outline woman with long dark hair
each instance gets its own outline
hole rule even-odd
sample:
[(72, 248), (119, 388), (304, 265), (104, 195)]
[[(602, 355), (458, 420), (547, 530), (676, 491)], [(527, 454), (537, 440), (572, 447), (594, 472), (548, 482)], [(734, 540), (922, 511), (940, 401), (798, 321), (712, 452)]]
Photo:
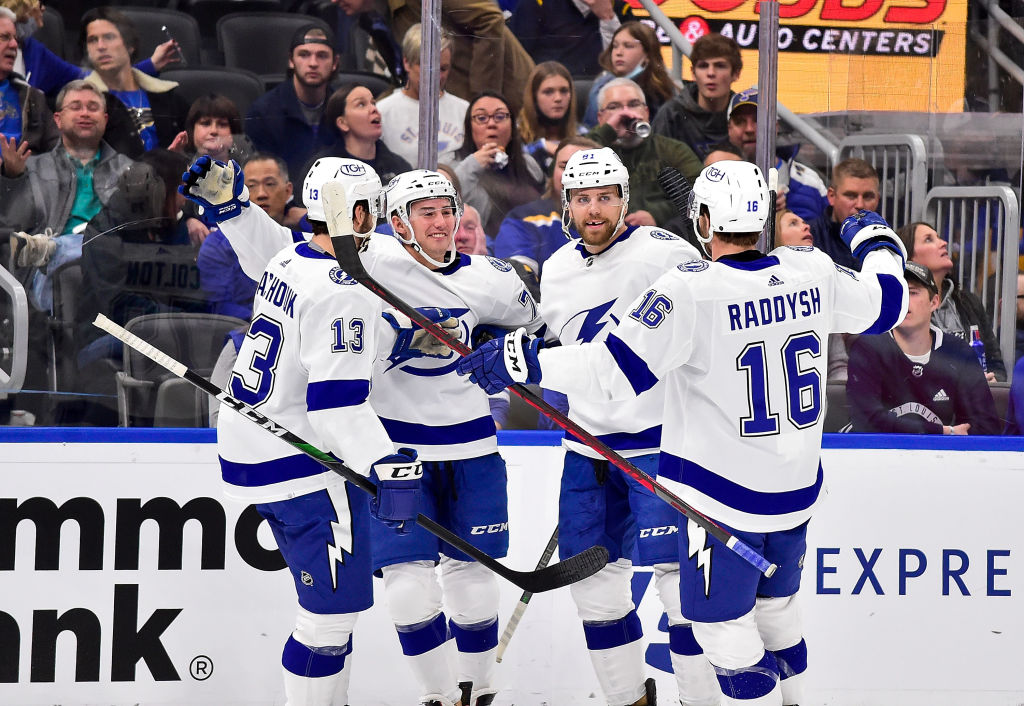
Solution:
[(463, 188), (463, 200), (480, 212), (485, 232), (496, 233), (502, 220), (510, 209), (538, 198), (543, 190), (544, 178), (541, 168), (523, 149), (513, 114), (506, 99), (496, 92), (486, 91), (479, 94), (472, 100), (466, 113), (464, 143), (457, 155), (461, 160), (455, 169)]
[(538, 64), (530, 74), (523, 99), (523, 107), (520, 112), (518, 128), (527, 152), (535, 159), (545, 172), (549, 172), (556, 148), (562, 140), (577, 135), (580, 129), (577, 120), (577, 101), (572, 77), (564, 65), (554, 60)]
[(613, 36), (612, 41), (599, 57), (599, 62), (605, 70), (593, 83), (589, 95), (587, 108), (583, 122), (589, 128), (597, 124), (598, 103), (597, 98), (601, 87), (613, 78), (621, 77), (630, 78), (643, 89), (652, 121), (661, 106), (676, 94), (678, 88), (667, 72), (661, 53), (661, 46), (653, 29), (639, 20), (623, 23)]

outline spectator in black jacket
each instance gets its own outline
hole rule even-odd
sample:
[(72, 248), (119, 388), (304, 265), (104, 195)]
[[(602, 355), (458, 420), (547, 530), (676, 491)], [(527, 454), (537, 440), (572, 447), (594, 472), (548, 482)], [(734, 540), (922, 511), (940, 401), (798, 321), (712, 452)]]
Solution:
[(876, 211), (879, 203), (879, 177), (871, 164), (860, 158), (848, 158), (835, 165), (827, 191), (828, 206), (822, 215), (810, 222), (814, 245), (829, 255), (835, 263), (859, 271), (861, 265), (839, 235), (840, 226), (846, 218), (861, 210)]
[(293, 34), (288, 64), (289, 76), (280, 84), (253, 102), (247, 114), (244, 127), (246, 133), (257, 150), (277, 155), (285, 159), (290, 174), (305, 174), (304, 167), (314, 153), (332, 141), (333, 135), (324, 121), (329, 81), (337, 69), (339, 60), (334, 49), (334, 37), (319, 26), (313, 24), (300, 28)]
[(412, 166), (407, 161), (390, 150), (381, 139), (382, 131), (382, 118), (373, 95), (369, 88), (360, 83), (351, 83), (342, 86), (330, 96), (327, 105), (325, 120), (335, 138), (333, 143), (315, 153), (303, 174), (307, 173), (315, 160), (324, 157), (339, 157), (359, 160), (371, 166), (385, 184), (399, 174), (411, 170)]
[(509, 22), (510, 28), (536, 63), (556, 61), (564, 65), (573, 76), (587, 77), (597, 75), (602, 68), (598, 60), (602, 51), (610, 45), (613, 35), (623, 22), (635, 19), (629, 6), (622, 0), (572, 0), (557, 2), (545, 2), (541, 0), (520, 0)]
[(938, 291), (932, 274), (926, 267), (914, 262), (907, 262), (905, 273), (909, 291), (908, 310), (904, 321), (891, 332), (878, 335), (861, 335), (851, 347), (848, 370), (847, 391), (853, 431), (883, 433), (924, 433), (954, 435), (1001, 434), (1001, 425), (996, 415), (994, 401), (976, 357), (968, 345), (931, 324), (931, 315), (939, 306)]
[(898, 229), (897, 233), (906, 247), (908, 258), (928, 268), (936, 279), (940, 300), (940, 304), (931, 319), (933, 324), (947, 333), (969, 343), (972, 329), (977, 328), (983, 342), (986, 361), (986, 378), (989, 382), (1006, 381), (1006, 370), (1001, 351), (989, 317), (980, 298), (960, 285), (952, 276), (954, 265), (949, 255), (946, 241), (942, 239), (931, 225), (923, 222), (913, 222)]

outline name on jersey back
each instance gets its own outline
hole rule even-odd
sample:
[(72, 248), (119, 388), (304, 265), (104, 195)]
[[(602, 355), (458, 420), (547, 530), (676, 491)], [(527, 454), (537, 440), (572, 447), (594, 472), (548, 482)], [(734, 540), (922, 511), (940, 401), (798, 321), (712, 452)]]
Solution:
[(261, 297), (269, 303), (279, 308), (290, 317), (294, 319), (294, 306), (297, 295), (284, 280), (267, 271), (263, 274), (257, 290), (256, 295)]
[(821, 313), (821, 295), (817, 286), (791, 293), (730, 303), (726, 305), (729, 331), (737, 331), (780, 323), (815, 316)]

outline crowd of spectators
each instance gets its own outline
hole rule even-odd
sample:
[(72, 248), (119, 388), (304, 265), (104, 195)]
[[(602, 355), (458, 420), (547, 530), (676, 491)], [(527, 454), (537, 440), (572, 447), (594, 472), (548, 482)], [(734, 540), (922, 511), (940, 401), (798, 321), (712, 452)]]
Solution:
[[(329, 26), (314, 21), (291, 32), (280, 80), (242, 110), (228, 96), (210, 93), (186, 102), (177, 83), (160, 77), (167, 67), (180, 67), (181, 46), (171, 38), (139, 60), (140, 38), (130, 19), (116, 8), (99, 6), (65, 22), (77, 26), (81, 66), (63, 61), (31, 34), (44, 20), (38, 0), (0, 0), (0, 247), (10, 247), (3, 261), (30, 291), (32, 342), (28, 388), (43, 389), (47, 383), (47, 331), (59, 313), (51, 280), (63, 266), (80, 265), (83, 279), (70, 354), (83, 372), (106, 358), (109, 367), (91, 377), (90, 384), (111, 379), (119, 352), (90, 329), (87, 318), (102, 312), (122, 323), (142, 313), (198, 309), (248, 320), (255, 284), (242, 273), (230, 245), (200, 210), (177, 195), (174, 173), (202, 154), (242, 165), (252, 202), (300, 238), (310, 227), (304, 217), (302, 179), (316, 159), (329, 156), (358, 158), (375, 168), (384, 183), (418, 164), (421, 62), (419, 1), (333, 0)], [(745, 76), (738, 44), (714, 32), (695, 41), (690, 61), (692, 80), (674, 82), (664, 65), (658, 35), (621, 0), (520, 1), (508, 18), (494, 0), (444, 0), (437, 83), (439, 92), (438, 163), (458, 187), (467, 209), (456, 239), (459, 251), (508, 259), (536, 294), (545, 261), (572, 233), (563, 220), (560, 177), (567, 159), (578, 150), (606, 146), (613, 148), (630, 172), (628, 225), (659, 226), (687, 237), (689, 227), (657, 183), (659, 170), (672, 166), (692, 182), (704, 166), (724, 158), (754, 160), (758, 90)], [(992, 400), (987, 384), (1006, 382), (1012, 361), (1003, 361), (986, 305), (954, 279), (952, 256), (937, 229), (926, 223), (893, 223), (908, 250), (913, 306), (905, 324), (883, 337), (834, 336), (829, 343), (829, 382), (846, 382), (854, 431), (898, 430), (999, 433), (993, 412), (967, 417), (960, 397)], [(869, 162), (849, 158), (835, 165), (827, 180), (797, 159), (797, 145), (778, 148), (777, 244), (818, 247), (851, 271), (859, 267), (837, 232), (844, 218), (862, 209), (878, 210), (880, 180)], [(937, 383), (948, 399), (894, 400), (890, 376), (877, 376), (890, 363), (908, 368), (906, 394), (924, 394), (918, 370), (943, 370), (958, 381)], [(101, 404), (78, 404), (34, 409), (45, 421), (110, 424)], [(145, 276), (145, 263), (180, 262), (167, 276)], [(365, 55), (347, 55), (355, 29), (366, 34)], [(1016, 360), (1021, 358), (1024, 281), (1022, 275)], [(338, 69), (353, 62), (368, 74), (339, 78)], [(80, 379), (57, 381), (66, 392), (82, 393)], [(109, 399), (109, 384), (87, 389)]]

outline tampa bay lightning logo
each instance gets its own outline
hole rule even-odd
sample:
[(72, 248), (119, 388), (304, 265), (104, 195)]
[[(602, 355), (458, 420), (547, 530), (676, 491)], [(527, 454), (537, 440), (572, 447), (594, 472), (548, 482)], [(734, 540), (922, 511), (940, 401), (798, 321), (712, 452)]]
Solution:
[(491, 256), (485, 256), (488, 262), (496, 269), (503, 272), (508, 272), (512, 270), (512, 265), (505, 261)]
[[(387, 358), (388, 364), (384, 372), (390, 371), (401, 365), (400, 372), (420, 377), (434, 377), (441, 376), (454, 371), (461, 357), (456, 355), (453, 350), (442, 356), (421, 358), (411, 356), (406, 353), (397, 353), (393, 351)], [(460, 329), (457, 339), (464, 341), (470, 340), (469, 324), (461, 317), (469, 312), (469, 308), (447, 308), (452, 317), (459, 319)], [(436, 367), (426, 366), (422, 367), (409, 363), (410, 360), (423, 361), (435, 361), (444, 360), (449, 362)]]
[(649, 232), (650, 237), (660, 240), (679, 240), (680, 238), (676, 235), (664, 230), (654, 229)]
[[(607, 325), (610, 329), (614, 328), (619, 324), (619, 320), (609, 312), (616, 302), (614, 298), (589, 310), (584, 310), (569, 319), (563, 327), (560, 335), (561, 339), (563, 334), (571, 334), (571, 328), (579, 322), (582, 316), (582, 321), (579, 325), (578, 333), (574, 341), (584, 343), (592, 341)], [(565, 342), (569, 341), (563, 338)]]
[(710, 264), (706, 261), (700, 260), (691, 260), (677, 265), (677, 269), (683, 272), (700, 272), (708, 269)]
[(356, 280), (343, 271), (340, 267), (333, 267), (329, 274), (330, 279), (337, 284), (342, 285), (352, 285), (356, 284)]

